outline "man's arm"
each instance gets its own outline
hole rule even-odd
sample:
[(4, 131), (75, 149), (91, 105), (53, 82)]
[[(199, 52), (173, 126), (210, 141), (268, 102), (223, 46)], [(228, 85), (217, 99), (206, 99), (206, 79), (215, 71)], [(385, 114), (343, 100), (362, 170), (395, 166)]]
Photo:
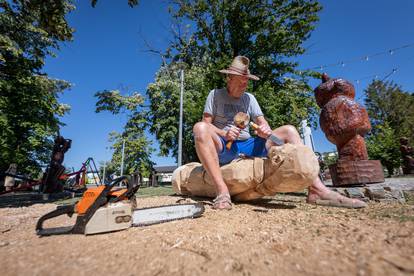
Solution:
[(267, 138), (272, 134), (272, 131), (267, 121), (264, 117), (265, 116), (258, 116), (257, 118), (256, 116), (255, 122), (258, 126), (259, 124), (259, 128), (255, 130), (255, 131), (258, 136), (266, 139)]
[(239, 135), (241, 131), (240, 129), (234, 126), (227, 131), (220, 129), (213, 125), (213, 122), (214, 116), (208, 113), (203, 113), (203, 116), (202, 121), (209, 124), (212, 130), (218, 135), (222, 137), (227, 141), (234, 140), (236, 140)]
[(207, 113), (203, 113), (203, 116), (202, 121), (209, 124), (212, 129), (213, 129), (215, 133), (222, 137), (225, 137), (227, 132), (221, 129), (220, 129), (213, 125), (213, 116), (211, 114)]

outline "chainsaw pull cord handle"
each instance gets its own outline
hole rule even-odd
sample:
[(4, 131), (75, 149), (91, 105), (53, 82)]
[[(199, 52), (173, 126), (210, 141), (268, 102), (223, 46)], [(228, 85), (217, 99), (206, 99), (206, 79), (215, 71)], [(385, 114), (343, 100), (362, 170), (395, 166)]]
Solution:
[(37, 235), (44, 236), (54, 235), (65, 234), (71, 233), (73, 226), (65, 227), (50, 228), (46, 229), (43, 228), (43, 224), (46, 220), (66, 214), (70, 217), (72, 216), (75, 211), (75, 204), (71, 204), (73, 205), (68, 205), (58, 206), (57, 209), (42, 216), (38, 221), (36, 225), (36, 231)]

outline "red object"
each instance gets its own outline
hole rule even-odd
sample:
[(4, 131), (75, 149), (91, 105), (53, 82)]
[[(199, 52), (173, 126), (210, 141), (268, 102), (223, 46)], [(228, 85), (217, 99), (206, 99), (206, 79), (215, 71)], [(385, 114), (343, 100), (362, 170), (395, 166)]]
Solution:
[(382, 167), (379, 161), (375, 160), (368, 160), (368, 156), (364, 138), (371, 128), (367, 110), (354, 101), (355, 95), (355, 91), (353, 85), (349, 82), (343, 79), (330, 79), (327, 74), (322, 74), (322, 82), (315, 90), (316, 103), (321, 107), (320, 125), (328, 140), (337, 146), (339, 157), (338, 162), (329, 168), (334, 186), (338, 186), (358, 184), (364, 184), (380, 182), (384, 182), (384, 177)]

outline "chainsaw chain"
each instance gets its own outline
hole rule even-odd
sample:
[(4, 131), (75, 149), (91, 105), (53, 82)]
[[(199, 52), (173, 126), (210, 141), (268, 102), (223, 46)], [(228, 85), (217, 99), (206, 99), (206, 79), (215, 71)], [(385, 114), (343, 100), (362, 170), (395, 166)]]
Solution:
[(185, 219), (190, 218), (195, 218), (199, 217), (204, 213), (205, 209), (203, 204), (201, 203), (188, 203), (184, 204), (171, 204), (167, 205), (153, 206), (144, 208), (134, 209), (132, 212), (141, 210), (152, 209), (167, 207), (178, 206), (182, 206), (189, 205), (193, 206), (200, 207), (201, 210), (192, 215), (191, 215), (184, 217), (169, 219), (164, 220), (160, 221), (156, 221), (148, 223), (143, 224), (143, 223), (136, 224), (132, 224), (133, 227), (137, 227), (153, 225), (168, 222)]

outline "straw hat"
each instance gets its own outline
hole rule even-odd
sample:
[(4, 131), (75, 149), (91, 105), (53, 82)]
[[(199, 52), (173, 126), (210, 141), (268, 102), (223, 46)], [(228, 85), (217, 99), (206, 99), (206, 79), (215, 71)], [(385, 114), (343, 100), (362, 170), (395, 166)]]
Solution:
[(251, 74), (248, 68), (250, 62), (248, 58), (244, 56), (236, 56), (233, 60), (229, 68), (225, 69), (219, 70), (220, 73), (236, 75), (245, 76), (250, 79), (255, 80), (259, 80), (259, 77), (256, 76)]

